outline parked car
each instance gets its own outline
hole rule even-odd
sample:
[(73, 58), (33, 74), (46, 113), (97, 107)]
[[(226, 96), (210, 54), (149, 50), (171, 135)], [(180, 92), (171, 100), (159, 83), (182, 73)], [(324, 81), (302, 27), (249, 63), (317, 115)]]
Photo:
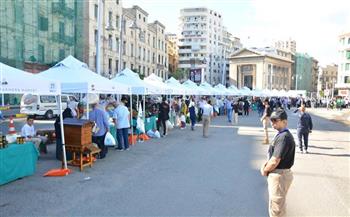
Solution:
[[(48, 119), (52, 119), (55, 116), (59, 114), (58, 103), (58, 97), (53, 95), (42, 95), (24, 94), (21, 99), (20, 109), (20, 113), (36, 116), (43, 116)], [(75, 97), (72, 95), (64, 95), (63, 93), (62, 98), (62, 110), (64, 110), (67, 106), (69, 101), (77, 101)]]

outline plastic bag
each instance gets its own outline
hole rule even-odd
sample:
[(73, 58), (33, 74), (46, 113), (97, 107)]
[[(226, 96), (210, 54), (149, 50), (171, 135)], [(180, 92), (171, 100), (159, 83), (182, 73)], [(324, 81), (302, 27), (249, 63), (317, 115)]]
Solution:
[(168, 120), (164, 123), (166, 123), (166, 128), (169, 129), (173, 129), (173, 127), (172, 123)]
[(116, 144), (116, 142), (114, 138), (110, 132), (106, 132), (108, 133), (106, 134), (104, 142), (105, 146), (115, 146)]

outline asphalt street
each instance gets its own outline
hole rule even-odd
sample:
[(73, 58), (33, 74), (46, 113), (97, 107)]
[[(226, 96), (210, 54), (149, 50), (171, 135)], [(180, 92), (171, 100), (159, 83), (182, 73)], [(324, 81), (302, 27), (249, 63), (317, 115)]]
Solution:
[[(167, 137), (136, 144), (129, 151), (121, 152), (110, 149), (106, 158), (97, 161), (92, 168), (87, 168), (81, 173), (75, 168), (70, 176), (46, 178), (42, 176), (47, 170), (60, 167), (60, 163), (54, 159), (55, 145), (49, 145), (49, 154), (40, 156), (37, 167), (37, 171), (34, 175), (0, 186), (0, 204), (1, 216), (166, 216), (268, 216), (268, 198), (266, 178), (259, 174), (260, 165), (266, 160), (267, 145), (262, 145), (263, 130), (256, 114), (246, 117), (241, 117), (238, 125), (229, 124), (223, 116), (214, 119), (209, 132), (209, 138), (203, 138), (201, 125), (196, 126), (196, 131), (173, 129)], [(287, 200), (287, 211), (289, 216), (350, 216), (350, 190), (350, 142), (348, 126), (313, 116), (315, 126), (310, 138), (310, 154), (295, 153), (294, 178)], [(289, 114), (289, 126), (296, 139), (295, 130), (297, 117), (293, 114)], [(270, 128), (271, 140), (275, 132)]]

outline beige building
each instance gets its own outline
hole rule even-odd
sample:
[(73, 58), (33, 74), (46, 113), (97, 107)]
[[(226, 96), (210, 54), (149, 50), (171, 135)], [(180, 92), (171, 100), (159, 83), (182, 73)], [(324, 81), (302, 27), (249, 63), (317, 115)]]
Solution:
[(334, 64), (330, 65), (325, 66), (327, 67), (321, 67), (321, 73), (320, 80), (322, 85), (321, 88), (323, 90), (328, 89), (332, 89), (336, 83), (338, 74), (338, 65)]
[(166, 34), (167, 47), (169, 67), (168, 66), (169, 73), (175, 73), (178, 67), (179, 59), (178, 47), (177, 42), (177, 35), (175, 34)]
[(288, 51), (292, 53), (296, 53), (296, 41), (291, 39), (284, 41), (280, 40), (276, 41), (275, 44), (275, 48), (282, 50)]
[[(101, 75), (108, 77), (114, 77), (114, 75), (125, 68), (129, 68), (145, 76), (154, 73), (166, 79), (167, 77), (167, 69), (168, 61), (165, 37), (165, 26), (158, 21), (152, 23), (148, 23), (148, 13), (138, 6), (134, 6), (131, 8), (123, 8), (121, 0), (117, 1), (102, 1), (102, 8), (100, 8), (102, 13), (101, 46), (100, 54), (101, 70)], [(97, 24), (98, 20), (98, 0), (91, 0), (84, 2), (86, 8), (83, 21), (84, 38), (83, 61), (87, 63), (92, 70), (96, 72), (96, 56), (98, 32)], [(122, 49), (122, 60), (120, 65), (119, 62), (119, 49)], [(120, 29), (123, 34), (120, 34)], [(119, 65), (122, 67), (119, 69)]]
[(312, 92), (317, 93), (318, 79), (319, 75), (319, 71), (318, 60), (317, 60), (314, 58), (312, 58), (312, 78), (311, 82), (312, 88)]
[(290, 90), (291, 84), (291, 67), (293, 62), (291, 59), (291, 53), (276, 49), (267, 47), (262, 49), (252, 49), (244, 48), (231, 55), (230, 60), (229, 81), (230, 85), (235, 85), (239, 88), (246, 86), (252, 89), (273, 89), (282, 90), (280, 89)]

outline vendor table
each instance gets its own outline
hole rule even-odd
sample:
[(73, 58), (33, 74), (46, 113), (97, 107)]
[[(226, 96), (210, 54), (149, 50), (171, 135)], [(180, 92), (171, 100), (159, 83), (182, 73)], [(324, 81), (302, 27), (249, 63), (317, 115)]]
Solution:
[(145, 123), (145, 131), (148, 132), (148, 131), (153, 129), (157, 129), (157, 118), (156, 116), (153, 116), (146, 118)]
[(36, 169), (36, 165), (39, 154), (38, 150), (36, 148), (33, 143), (29, 142), (24, 144), (9, 144), (9, 147), (0, 150), (0, 185), (7, 183), (22, 177), (33, 175)]

